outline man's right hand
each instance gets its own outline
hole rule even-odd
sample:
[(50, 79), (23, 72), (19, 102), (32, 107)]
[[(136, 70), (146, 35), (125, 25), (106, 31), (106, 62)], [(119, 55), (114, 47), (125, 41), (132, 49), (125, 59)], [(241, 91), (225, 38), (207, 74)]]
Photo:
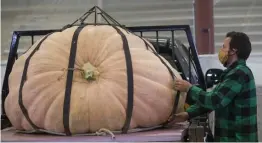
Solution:
[(169, 121), (168, 125), (172, 125), (176, 123), (183, 122), (187, 121), (189, 117), (188, 113), (186, 112), (182, 112), (177, 114), (176, 114), (172, 116), (167, 120)]

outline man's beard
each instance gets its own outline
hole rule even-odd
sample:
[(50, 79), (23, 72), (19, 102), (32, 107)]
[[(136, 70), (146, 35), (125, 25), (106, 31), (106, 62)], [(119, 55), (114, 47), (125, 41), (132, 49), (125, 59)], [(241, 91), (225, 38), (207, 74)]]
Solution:
[(227, 68), (228, 62), (228, 60), (222, 65)]

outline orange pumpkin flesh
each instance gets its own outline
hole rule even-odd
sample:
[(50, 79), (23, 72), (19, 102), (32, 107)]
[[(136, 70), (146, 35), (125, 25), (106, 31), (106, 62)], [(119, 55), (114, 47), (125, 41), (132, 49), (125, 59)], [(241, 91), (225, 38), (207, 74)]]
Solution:
[[(74, 70), (74, 74), (71, 94), (70, 109), (70, 119), (69, 117), (70, 130), (73, 134), (95, 132), (102, 128), (104, 128), (115, 131), (122, 129), (126, 118), (127, 98), (127, 79), (125, 55), (123, 49), (123, 44), (120, 36), (112, 26), (90, 26), (85, 27), (80, 33), (77, 43), (77, 50), (74, 69), (68, 69), (69, 56), (71, 47), (72, 37), (77, 27), (69, 28), (61, 32), (57, 32), (49, 36), (42, 44), (39, 50), (33, 56), (30, 61), (27, 74), (27, 79), (23, 88), (23, 102), (33, 123), (43, 129), (60, 133), (64, 133), (63, 118), (63, 108), (65, 91), (66, 77), (68, 70)], [(151, 50), (147, 48), (143, 40), (136, 36), (121, 29), (127, 38), (132, 59), (134, 83), (134, 101), (133, 112), (129, 129), (140, 127), (152, 127), (164, 123), (168, 118), (172, 111), (176, 93), (173, 89), (173, 80), (167, 68)], [(10, 92), (6, 99), (5, 104), (6, 113), (12, 124), (16, 129), (23, 130), (31, 130), (33, 129), (26, 119), (22, 112), (18, 103), (18, 93), (24, 66), (26, 59), (39, 42), (36, 42), (25, 54), (18, 58), (14, 65), (9, 78), (9, 86)], [(182, 112), (186, 97), (185, 93), (181, 93), (180, 96), (177, 112)], [(170, 67), (177, 78), (181, 78), (179, 74), (165, 59), (161, 57)]]

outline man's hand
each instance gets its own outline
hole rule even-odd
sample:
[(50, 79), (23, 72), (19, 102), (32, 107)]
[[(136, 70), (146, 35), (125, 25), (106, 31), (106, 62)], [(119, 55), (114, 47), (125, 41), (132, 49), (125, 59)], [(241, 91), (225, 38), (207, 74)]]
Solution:
[(188, 92), (188, 91), (192, 85), (193, 84), (191, 84), (187, 81), (186, 80), (176, 79), (174, 82), (174, 86), (175, 90), (177, 90), (183, 92)]
[(168, 125), (170, 125), (181, 122), (184, 122), (188, 120), (189, 116), (187, 112), (182, 112), (177, 114), (176, 114), (172, 116), (172, 117), (167, 120), (169, 121)]

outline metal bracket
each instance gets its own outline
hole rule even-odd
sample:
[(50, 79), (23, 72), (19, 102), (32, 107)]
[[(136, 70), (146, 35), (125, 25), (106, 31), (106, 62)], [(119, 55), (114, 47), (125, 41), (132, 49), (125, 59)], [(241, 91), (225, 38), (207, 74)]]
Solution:
[(212, 132), (211, 134), (209, 128), (208, 124), (208, 120), (205, 119), (208, 119), (204, 116), (199, 116), (201, 117), (197, 117), (191, 120), (191, 123), (188, 128), (188, 137), (190, 142), (198, 142), (213, 141), (213, 137)]
[(188, 132), (189, 136), (189, 141), (192, 142), (204, 142), (205, 133), (204, 128), (203, 126), (198, 126), (200, 125), (192, 124), (194, 125), (190, 125), (189, 128)]
[(96, 17), (101, 16), (102, 20), (103, 20), (107, 23), (104, 25), (111, 25), (118, 26), (126, 30), (127, 30), (124, 25), (122, 25), (114, 19), (108, 14), (100, 8), (97, 6), (95, 6), (93, 7), (78, 18), (73, 22), (70, 24), (65, 25), (62, 29), (62, 30), (73, 26), (85, 25), (86, 24), (88, 25), (88, 23), (86, 23), (85, 22), (88, 17), (92, 14), (94, 14), (94, 23), (91, 24), (93, 25), (101, 25), (101, 23), (98, 23), (98, 18)]

